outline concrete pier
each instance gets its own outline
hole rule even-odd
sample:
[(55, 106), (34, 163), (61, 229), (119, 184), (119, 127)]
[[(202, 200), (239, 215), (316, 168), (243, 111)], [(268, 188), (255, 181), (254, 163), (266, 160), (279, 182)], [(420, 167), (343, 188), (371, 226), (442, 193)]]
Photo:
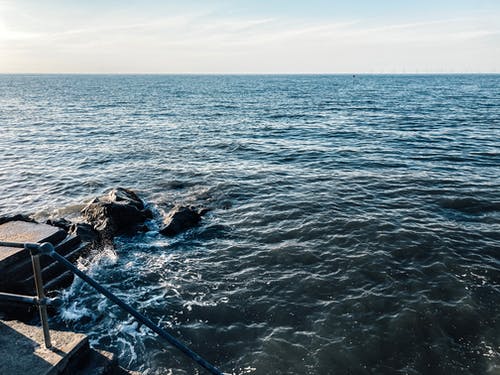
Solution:
[[(86, 335), (69, 331), (49, 330), (53, 347), (49, 349), (45, 348), (42, 328), (11, 319), (22, 319), (32, 322), (36, 311), (34, 306), (4, 301), (0, 303), (0, 374), (19, 375), (76, 375), (132, 374), (118, 366), (117, 361), (112, 353), (90, 348)], [(51, 242), (55, 247), (56, 251), (72, 262), (87, 251), (87, 244), (82, 242), (78, 236), (70, 235), (58, 227), (38, 223), (22, 221), (10, 221), (0, 225), (0, 241), (24, 243), (28, 242), (35, 243)], [(21, 248), (0, 247), (0, 292), (34, 295), (34, 281), (30, 254)], [(42, 276), (45, 290), (51, 292), (68, 285), (73, 279), (73, 274), (49, 257), (43, 255), (40, 259), (42, 266)]]

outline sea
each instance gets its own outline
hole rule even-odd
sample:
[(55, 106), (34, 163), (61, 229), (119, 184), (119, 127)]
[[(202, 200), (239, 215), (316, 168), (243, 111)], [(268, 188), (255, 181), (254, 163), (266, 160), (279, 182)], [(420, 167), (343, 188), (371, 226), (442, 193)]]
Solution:
[[(106, 247), (77, 262), (80, 268), (228, 374), (409, 374), (500, 374), (500, 75), (6, 75), (0, 75), (0, 215), (26, 213), (41, 221), (60, 216), (77, 221), (86, 202), (116, 186), (134, 189), (156, 213), (145, 233), (116, 237), (114, 247)], [(60, 294), (63, 309), (51, 319), (51, 327), (88, 333), (92, 346), (117, 353), (121, 365), (144, 374), (204, 374), (202, 369), (81, 281), (77, 280)], [(159, 234), (163, 216), (176, 204), (209, 208), (199, 226), (170, 239)]]

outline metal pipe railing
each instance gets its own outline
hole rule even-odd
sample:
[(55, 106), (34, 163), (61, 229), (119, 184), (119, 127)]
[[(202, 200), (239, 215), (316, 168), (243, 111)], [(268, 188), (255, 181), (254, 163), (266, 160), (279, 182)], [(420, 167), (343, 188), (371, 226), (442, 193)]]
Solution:
[(17, 300), (17, 302), (33, 303), (38, 305), (39, 314), (43, 332), (45, 347), (49, 349), (52, 347), (48, 322), (47, 305), (47, 299), (44, 292), (41, 267), (39, 258), (40, 254), (38, 250), (40, 244), (9, 242), (4, 242), (0, 242), (0, 246), (8, 247), (23, 248), (30, 251), (35, 282), (35, 288), (37, 293), (37, 297), (25, 296), (6, 293), (2, 293), (1, 296), (4, 299)]
[(4, 241), (0, 241), (0, 246), (5, 247), (21, 248), (25, 248), (25, 243), (12, 242)]
[(20, 303), (38, 305), (39, 301), (37, 297), (24, 295), (10, 293), (0, 292), (0, 302), (4, 301), (9, 302), (16, 302)]
[[(157, 325), (144, 315), (123, 301), (114, 294), (102, 286), (96, 281), (84, 273), (65, 258), (56, 252), (53, 245), (49, 243), (38, 244), (28, 243), (23, 244), (11, 242), (0, 242), (0, 246), (23, 248), (30, 251), (32, 258), (33, 268), (35, 275), (35, 281), (39, 303), (39, 310), (43, 328), (45, 323), (48, 331), (44, 331), (46, 347), (50, 347), (50, 337), (48, 329), (48, 322), (46, 310), (46, 299), (43, 292), (43, 285), (39, 263), (39, 255), (48, 255), (63, 265), (103, 295), (139, 321), (179, 350), (185, 355), (213, 374), (218, 375), (223, 375), (222, 371), (220, 370), (166, 331)], [(37, 273), (40, 279), (37, 282)]]
[(33, 271), (34, 275), (35, 287), (38, 299), (40, 301), (39, 305), (39, 310), (40, 318), (42, 325), (44, 340), (46, 348), (52, 348), (48, 323), (47, 307), (42, 278), (42, 273), (40, 263), (40, 254), (39, 254), (31, 250), (32, 263)]
[(9, 302), (15, 302), (27, 304), (37, 305), (37, 307), (40, 303), (44, 303), (48, 306), (60, 306), (62, 301), (58, 298), (51, 298), (45, 297), (45, 300), (41, 300), (36, 296), (23, 295), (19, 294), (12, 293), (0, 292), (0, 302), (4, 301)]

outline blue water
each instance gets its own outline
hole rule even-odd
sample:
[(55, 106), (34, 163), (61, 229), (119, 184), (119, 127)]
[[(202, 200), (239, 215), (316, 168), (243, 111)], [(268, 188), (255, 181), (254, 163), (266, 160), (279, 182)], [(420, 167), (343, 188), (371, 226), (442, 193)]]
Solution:
[[(0, 75), (0, 214), (29, 212), (41, 221), (58, 215), (77, 220), (83, 203), (115, 186), (134, 188), (157, 212), (149, 233), (116, 239), (116, 250), (104, 249), (99, 256), (79, 262), (81, 267), (230, 374), (499, 374), (500, 364), (500, 75), (376, 76), (254, 76)], [(89, 332), (93, 346), (116, 351), (123, 366), (149, 374), (192, 374), (198, 369), (87, 287), (77, 281), (63, 294), (64, 308), (51, 324)], [(174, 203), (203, 205), (211, 209), (200, 227), (170, 240), (158, 234), (156, 224)]]

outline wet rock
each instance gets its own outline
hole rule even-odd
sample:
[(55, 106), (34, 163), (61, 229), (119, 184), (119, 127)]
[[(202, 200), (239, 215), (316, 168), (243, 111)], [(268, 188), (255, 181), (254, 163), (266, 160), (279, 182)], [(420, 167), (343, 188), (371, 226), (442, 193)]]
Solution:
[(160, 233), (166, 236), (174, 236), (182, 232), (194, 227), (200, 223), (203, 214), (205, 214), (208, 210), (204, 208), (196, 208), (192, 206), (183, 206), (177, 205), (171, 210), (165, 218), (164, 221), (165, 226), (160, 230)]
[(56, 219), (50, 219), (46, 221), (46, 224), (58, 227), (68, 232), (72, 224), (72, 222), (64, 218), (58, 218)]
[(7, 222), (14, 221), (34, 222), (35, 222), (35, 220), (27, 215), (21, 214), (15, 214), (17, 215), (12, 215), (0, 216), (0, 224), (3, 224)]
[(143, 227), (144, 222), (148, 219), (152, 218), (152, 212), (145, 206), (143, 202), (133, 191), (122, 188), (114, 188), (106, 195), (94, 199), (81, 211), (83, 218), (105, 237), (110, 238), (117, 234), (133, 232)]
[(98, 231), (93, 228), (91, 224), (85, 223), (72, 223), (68, 230), (68, 233), (79, 236), (82, 242), (95, 243), (100, 243), (100, 236)]
[(100, 242), (101, 240), (99, 233), (93, 226), (87, 223), (75, 223), (68, 220), (64, 218), (58, 218), (56, 219), (50, 219), (46, 221), (46, 224), (58, 227), (64, 230), (69, 234), (79, 236), (82, 242), (93, 243), (95, 244)]

